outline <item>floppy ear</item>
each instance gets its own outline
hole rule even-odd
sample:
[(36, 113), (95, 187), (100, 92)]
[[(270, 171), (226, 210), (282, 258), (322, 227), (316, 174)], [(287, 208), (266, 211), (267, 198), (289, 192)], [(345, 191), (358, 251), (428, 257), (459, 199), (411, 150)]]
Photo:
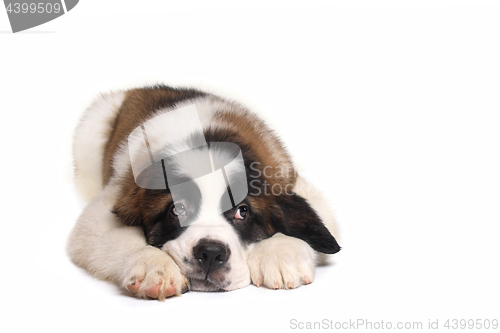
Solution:
[(124, 223), (131, 226), (141, 226), (149, 228), (156, 218), (163, 213), (171, 199), (171, 195), (164, 190), (148, 190), (134, 186), (123, 189), (118, 198), (112, 210), (113, 213)]
[(277, 231), (289, 236), (295, 237), (303, 240), (309, 244), (316, 251), (328, 254), (333, 254), (338, 252), (341, 248), (334, 237), (329, 232), (318, 215), (305, 199), (297, 194), (291, 195), (280, 195), (275, 197), (277, 206), (273, 215), (274, 224)]
[(144, 220), (141, 207), (141, 202), (144, 201), (144, 196), (140, 188), (135, 188), (133, 189), (128, 189), (121, 193), (119, 197), (112, 210), (112, 211), (121, 221), (127, 225), (134, 226), (138, 226), (143, 224)]

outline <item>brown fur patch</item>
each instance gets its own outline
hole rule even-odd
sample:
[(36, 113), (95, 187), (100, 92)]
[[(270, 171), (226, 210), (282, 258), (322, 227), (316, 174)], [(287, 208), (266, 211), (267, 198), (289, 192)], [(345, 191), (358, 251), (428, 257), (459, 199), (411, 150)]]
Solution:
[[(273, 176), (267, 178), (271, 185), (278, 184), (284, 187), (288, 184), (295, 184), (296, 180), (296, 174), (292, 164), (291, 160), (282, 143), (273, 131), (268, 128), (265, 123), (254, 115), (247, 112), (226, 112), (220, 111), (215, 113), (214, 118), (221, 124), (226, 125), (229, 129), (233, 131), (237, 130), (237, 134), (241, 141), (251, 146), (254, 154), (254, 162), (259, 162), (255, 165), (262, 173), (266, 167), (266, 174)], [(288, 170), (285, 172), (279, 172), (284, 170)]]

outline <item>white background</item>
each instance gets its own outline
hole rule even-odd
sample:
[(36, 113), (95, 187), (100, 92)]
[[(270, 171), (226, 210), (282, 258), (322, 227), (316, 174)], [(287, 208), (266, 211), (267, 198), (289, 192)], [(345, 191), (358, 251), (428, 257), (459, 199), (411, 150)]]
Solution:
[[(11, 331), (132, 332), (256, 331), (277, 332), (290, 330), (290, 320), (306, 321), (367, 319), (375, 322), (422, 321), (425, 329), (429, 320), (464, 319), (500, 319), (499, 263), (500, 209), (500, 46), (500, 6), (493, 1), (259, 1), (246, 2), (82, 0), (69, 14), (23, 33), (11, 34), (6, 12), (0, 9), (1, 212), (0, 251), (2, 312), (0, 324)], [(109, 283), (95, 280), (72, 264), (65, 253), (66, 237), (83, 207), (71, 182), (71, 134), (81, 112), (98, 92), (118, 87), (157, 82), (198, 87), (235, 98), (267, 116), (307, 174), (330, 196), (340, 222), (342, 251), (334, 256), (330, 265), (318, 268), (315, 283), (292, 291), (273, 291), (252, 286), (229, 293), (191, 293), (163, 302), (138, 300)]]

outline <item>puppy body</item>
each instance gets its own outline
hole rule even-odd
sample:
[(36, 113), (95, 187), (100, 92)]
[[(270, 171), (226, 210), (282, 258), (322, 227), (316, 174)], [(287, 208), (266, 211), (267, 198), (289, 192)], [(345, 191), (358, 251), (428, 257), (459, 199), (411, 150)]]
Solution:
[[(252, 283), (272, 288), (294, 288), (313, 281), (315, 264), (319, 253), (336, 253), (340, 248), (330, 233), (335, 231), (335, 222), (329, 206), (320, 194), (296, 174), (289, 156), (276, 136), (261, 120), (240, 105), (200, 91), (157, 86), (102, 95), (85, 113), (76, 131), (74, 145), (75, 167), (75, 180), (78, 190), (87, 200), (91, 200), (79, 218), (68, 240), (68, 252), (75, 263), (99, 278), (109, 280), (143, 297), (147, 295), (161, 299), (166, 295), (178, 294), (187, 289), (203, 291), (230, 291)], [(147, 130), (148, 148), (152, 160), (158, 155), (183, 156), (173, 162), (182, 175), (191, 177), (200, 198), (196, 205), (181, 200), (193, 220), (188, 227), (182, 227), (181, 217), (172, 214), (176, 207), (171, 185), (164, 190), (141, 188), (132, 168), (140, 162), (140, 154), (133, 152), (131, 139), (135, 130), (141, 127), (145, 130), (144, 123)], [(237, 144), (243, 155), (244, 167), (227, 167), (225, 176), (230, 178), (243, 172), (248, 180), (249, 192), (242, 202), (227, 210), (221, 209), (219, 203), (228, 190), (214, 172), (197, 178), (188, 172), (207, 151), (212, 158), (224, 159), (228, 152), (216, 149), (214, 145), (200, 146), (193, 143), (198, 133), (190, 129), (191, 123), (173, 118), (176, 111), (193, 105), (195, 106), (203, 132), (202, 137), (208, 142), (231, 142)], [(211, 251), (197, 249), (209, 245), (221, 250), (216, 258), (225, 257), (217, 262), (208, 260), (208, 268), (200, 264)], [(173, 121), (177, 121), (178, 126), (164, 130)], [(286, 190), (268, 195), (268, 189)]]

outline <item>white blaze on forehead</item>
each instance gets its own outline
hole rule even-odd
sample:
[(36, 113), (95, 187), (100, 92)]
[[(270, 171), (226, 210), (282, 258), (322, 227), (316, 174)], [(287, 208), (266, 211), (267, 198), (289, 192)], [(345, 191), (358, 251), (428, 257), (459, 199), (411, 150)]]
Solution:
[(227, 195), (226, 185), (223, 176), (221, 172), (215, 172), (196, 179), (196, 183), (201, 193), (202, 198), (199, 216), (199, 224), (204, 225), (208, 225), (221, 222), (219, 218), (215, 219), (214, 217), (218, 217), (221, 215), (222, 211), (220, 204), (222, 195)]

